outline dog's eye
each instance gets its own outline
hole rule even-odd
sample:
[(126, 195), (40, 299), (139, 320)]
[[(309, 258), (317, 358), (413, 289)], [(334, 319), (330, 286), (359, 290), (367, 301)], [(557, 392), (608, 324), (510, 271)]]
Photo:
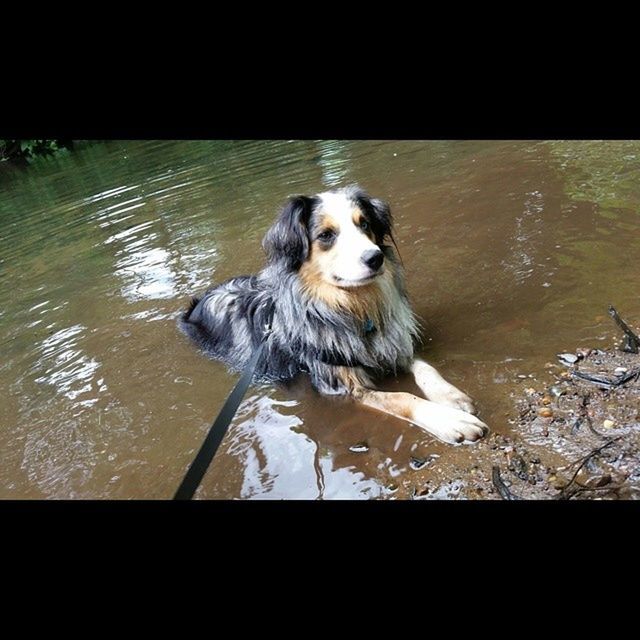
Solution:
[(331, 230), (325, 230), (316, 237), (323, 242), (327, 242), (333, 239), (335, 235), (335, 232)]
[(363, 219), (360, 223), (360, 227), (363, 231), (367, 231), (370, 227), (369, 223), (365, 220)]

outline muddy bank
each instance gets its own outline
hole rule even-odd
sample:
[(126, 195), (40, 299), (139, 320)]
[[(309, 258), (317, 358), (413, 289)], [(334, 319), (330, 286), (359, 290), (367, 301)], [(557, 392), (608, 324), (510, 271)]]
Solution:
[[(407, 497), (415, 499), (446, 498), (489, 499), (635, 499), (640, 497), (640, 355), (612, 349), (579, 349), (574, 353), (560, 354), (555, 363), (549, 362), (533, 387), (528, 376), (522, 376), (521, 394), (514, 394), (514, 412), (508, 419), (513, 426), (513, 435), (492, 434), (469, 449), (468, 464), (447, 465), (442, 471), (450, 480), (441, 484), (416, 477), (402, 487)], [(413, 464), (437, 464), (436, 458)]]

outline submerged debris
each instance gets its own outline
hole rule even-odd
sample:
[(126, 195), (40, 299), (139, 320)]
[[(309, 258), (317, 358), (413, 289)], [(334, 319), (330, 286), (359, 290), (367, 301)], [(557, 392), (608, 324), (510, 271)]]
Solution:
[(573, 370), (572, 375), (605, 388), (614, 388), (622, 385), (631, 380), (640, 376), (640, 367), (633, 368), (630, 372), (626, 367), (619, 367), (616, 369), (625, 369), (626, 373), (621, 371), (617, 376), (612, 377), (600, 375), (578, 370)]
[(409, 464), (410, 468), (414, 470), (418, 470), (423, 468), (431, 463), (435, 460), (437, 456), (431, 455), (425, 458), (411, 457)]

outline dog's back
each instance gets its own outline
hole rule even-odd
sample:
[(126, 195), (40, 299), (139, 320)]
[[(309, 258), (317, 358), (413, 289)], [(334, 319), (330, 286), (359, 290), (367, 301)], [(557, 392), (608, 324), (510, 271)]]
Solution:
[[(188, 335), (211, 357), (224, 361), (232, 370), (241, 371), (263, 339), (265, 330), (272, 323), (274, 306), (272, 289), (266, 281), (257, 275), (235, 277), (209, 290), (199, 299), (194, 298), (180, 321), (181, 328)], [(294, 377), (299, 371), (298, 363), (292, 359), (292, 354), (275, 342), (269, 341), (265, 353), (256, 370), (257, 377), (266, 380), (282, 380)]]
[(265, 291), (258, 288), (256, 276), (239, 276), (231, 279), (209, 290), (199, 299), (192, 300), (191, 305), (182, 317), (181, 327), (206, 351), (215, 358), (222, 359), (234, 368), (240, 368), (243, 362), (249, 358), (253, 349), (260, 341), (261, 335), (256, 335), (254, 319), (265, 301)]

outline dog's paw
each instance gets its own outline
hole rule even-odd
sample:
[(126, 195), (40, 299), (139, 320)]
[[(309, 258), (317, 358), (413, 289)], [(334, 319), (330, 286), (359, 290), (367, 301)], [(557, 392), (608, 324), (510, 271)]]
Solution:
[(448, 382), (438, 373), (436, 369), (422, 360), (416, 359), (413, 363), (411, 367), (416, 382), (428, 400), (469, 413), (475, 414), (476, 412), (472, 399), (467, 395)]
[(476, 414), (476, 409), (472, 400), (469, 396), (450, 384), (434, 386), (426, 392), (428, 399), (439, 404), (454, 408), (472, 414)]
[(468, 412), (431, 401), (421, 401), (414, 411), (412, 421), (432, 434), (439, 439), (452, 444), (468, 441), (476, 441), (485, 435), (489, 430), (486, 424)]

